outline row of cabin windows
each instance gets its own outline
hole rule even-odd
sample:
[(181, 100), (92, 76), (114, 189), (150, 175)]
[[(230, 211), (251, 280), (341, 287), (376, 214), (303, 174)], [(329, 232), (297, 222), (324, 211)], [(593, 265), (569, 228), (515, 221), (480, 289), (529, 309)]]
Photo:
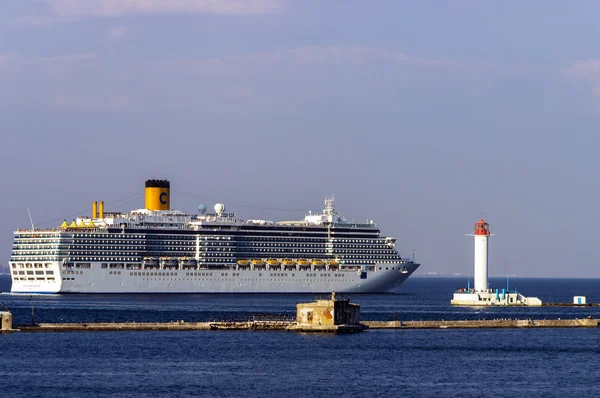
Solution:
[(303, 243), (306, 242), (315, 242), (313, 243), (327, 242), (330, 240), (334, 242), (347, 243), (357, 243), (370, 244), (383, 243), (385, 242), (383, 238), (375, 239), (350, 239), (340, 238), (333, 236), (329, 238), (325, 236), (321, 238), (308, 238), (300, 236), (278, 237), (260, 237), (236, 237), (236, 241), (240, 242), (251, 241), (251, 242), (258, 241), (279, 242), (298, 241)]
[[(241, 247), (237, 250), (232, 249), (209, 251), (201, 251), (201, 255), (216, 257), (226, 257), (234, 255), (234, 253), (242, 254), (247, 253), (306, 253), (325, 254), (331, 251), (325, 248), (312, 248), (308, 249), (290, 248), (276, 248), (272, 249), (268, 248), (245, 248), (243, 251)], [(164, 251), (159, 251), (155, 252), (149, 251), (138, 251), (133, 253), (126, 251), (112, 251), (110, 257), (128, 255), (133, 254), (137, 256), (146, 255), (166, 256), (181, 255), (192, 253), (192, 251), (183, 252), (173, 249), (163, 248)], [(380, 257), (386, 255), (398, 256), (396, 250), (353, 250), (335, 249), (337, 255), (352, 255), (350, 254), (368, 255)], [(107, 252), (100, 250), (71, 250), (70, 253), (73, 256), (98, 256)], [(12, 253), (15, 256), (19, 254)]]
[[(139, 257), (82, 257), (72, 256), (69, 258), (73, 261), (118, 261), (129, 262), (133, 263), (137, 261), (141, 261)], [(199, 261), (210, 262), (234, 262), (236, 258), (233, 254), (226, 258), (221, 257), (210, 259), (212, 258), (201, 257)]]
[[(250, 246), (279, 247), (321, 247), (330, 243), (325, 241), (311, 243), (301, 242), (274, 243), (269, 243), (261, 242), (253, 241), (255, 242), (238, 242), (237, 245), (243, 247)], [(374, 249), (381, 248), (388, 248), (388, 245), (382, 243), (377, 245), (367, 244), (358, 244), (360, 245), (342, 243), (336, 242), (331, 243), (334, 247), (338, 247), (342, 248), (346, 247), (357, 248), (370, 248)]]
[(49, 255), (16, 255), (13, 253), (10, 258), (10, 261), (58, 261), (62, 258), (61, 256), (57, 254)]
[(34, 250), (36, 251), (28, 250), (13, 250), (12, 253), (14, 255), (22, 255), (20, 256), (29, 255), (49, 255), (53, 254), (57, 252), (56, 250)]
[[(251, 253), (262, 252), (284, 252), (291, 253), (296, 252), (303, 253), (310, 252), (321, 253), (330, 251), (332, 249), (322, 248), (311, 248), (307, 249), (293, 248), (271, 249), (267, 249), (260, 247), (256, 248), (238, 248), (237, 252), (247, 252)], [(382, 250), (353, 250), (336, 248), (334, 251), (339, 254), (350, 253), (377, 254), (396, 254), (395, 250), (388, 249)]]
[[(130, 276), (178, 276), (177, 273), (171, 272), (130, 272)], [(210, 276), (212, 276), (212, 273), (210, 273)]]
[[(246, 257), (261, 256), (262, 253), (267, 257), (271, 256), (275, 253), (291, 253), (281, 250), (266, 250), (262, 251), (247, 251), (245, 252), (239, 251), (235, 253), (201, 253), (202, 258), (220, 258), (225, 259), (237, 257)], [(72, 253), (71, 258), (73, 260), (81, 260), (85, 259), (93, 261), (111, 260), (132, 261), (137, 261), (140, 257), (136, 257), (94, 256), (95, 253)], [(374, 258), (378, 260), (393, 259), (397, 259), (401, 258), (397, 254), (391, 255), (383, 253), (371, 253), (359, 252), (359, 254), (336, 253), (340, 258), (349, 259)], [(295, 250), (293, 254), (314, 254), (308, 257), (320, 256), (328, 254), (326, 250)], [(155, 257), (169, 256), (169, 253), (155, 253)], [(371, 254), (370, 256), (366, 256), (366, 254)]]
[(20, 268), (34, 268), (38, 269), (45, 268), (51, 268), (51, 263), (44, 263), (46, 264), (38, 263), (12, 263), (11, 266), (13, 269)]
[(113, 239), (117, 239), (121, 240), (126, 239), (132, 240), (130, 239), (144, 239), (147, 237), (144, 235), (135, 235), (129, 234), (125, 235), (121, 234), (76, 234), (78, 233), (71, 235), (75, 238), (92, 238)]
[[(325, 248), (321, 249), (314, 248), (310, 249), (289, 248), (283, 249), (247, 248), (242, 251), (240, 247), (238, 250), (230, 249), (223, 251), (201, 252), (202, 256), (217, 257), (227, 257), (232, 256), (236, 253), (242, 255), (247, 252), (250, 255), (258, 253), (264, 253), (268, 254), (279, 253), (306, 253), (325, 254), (331, 251)], [(171, 250), (163, 248), (164, 251), (157, 252), (147, 251), (139, 251), (132, 253), (129, 251), (112, 251), (110, 256), (100, 256), (107, 251), (99, 250), (71, 250), (70, 255), (76, 257), (86, 256), (93, 259), (112, 258), (120, 255), (125, 256), (132, 254), (136, 256), (148, 255), (163, 256), (182, 256), (195, 252), (191, 251), (184, 252), (180, 250), (173, 249)], [(394, 250), (351, 250), (335, 249), (336, 254), (342, 256), (346, 255), (355, 258), (357, 254), (363, 256), (367, 255), (385, 258), (391, 258), (399, 256)], [(58, 255), (55, 253), (43, 252), (37, 253), (36, 257), (45, 256)], [(12, 253), (12, 257), (22, 257), (28, 255), (28, 253)]]
[(28, 271), (30, 270), (25, 271), (21, 270), (17, 271), (18, 270), (13, 270), (13, 275), (44, 275), (44, 274), (48, 275), (52, 275), (55, 273), (51, 270), (48, 270), (44, 273), (43, 269), (42, 271), (36, 270), (35, 272), (33, 271)]
[(48, 278), (40, 277), (15, 277), (14, 280), (33, 281), (43, 281), (54, 282), (56, 278), (52, 277), (46, 277)]
[[(195, 238), (186, 239), (176, 238), (167, 240), (161, 237), (160, 239), (151, 239), (138, 241), (134, 240), (114, 239), (91, 240), (89, 239), (76, 239), (71, 243), (76, 244), (100, 244), (121, 245), (125, 244), (134, 245), (157, 244), (170, 244), (193, 245), (197, 243)], [(278, 242), (301, 241), (304, 243), (320, 243), (327, 242), (331, 239), (325, 237), (320, 239), (310, 238), (305, 238), (293, 236), (288, 238), (254, 237), (244, 238), (236, 238), (237, 243), (242, 245), (246, 241), (254, 242), (258, 241), (269, 242)], [(385, 239), (372, 240), (374, 239), (344, 239), (333, 237), (331, 241), (338, 243), (380, 244), (386, 244)], [(64, 240), (47, 240), (33, 239), (30, 241), (37, 244), (48, 245), (66, 243)], [(229, 242), (208, 242), (208, 237), (200, 238), (202, 240), (206, 240), (205, 244), (211, 245), (230, 244)], [(28, 246), (30, 242), (22, 242), (15, 241), (14, 246)], [(209, 240), (231, 240), (231, 237), (215, 237)]]
[(48, 245), (54, 244), (58, 244), (62, 242), (62, 240), (58, 239), (52, 239), (36, 238), (33, 238), (29, 239), (16, 239), (13, 241), (13, 245), (31, 244), (32, 243)]
[(36, 240), (36, 241), (32, 242), (22, 243), (13, 244), (13, 248), (21, 248), (19, 249), (27, 248), (31, 249), (32, 248), (41, 248), (56, 247), (61, 244), (57, 242), (56, 243), (50, 242), (40, 242)]
[[(75, 244), (70, 246), (64, 245), (59, 249), (66, 250), (70, 249), (73, 250), (89, 249), (100, 250), (138, 250), (146, 248), (159, 247), (163, 247), (167, 250), (173, 250), (179, 248), (194, 248), (196, 245), (184, 245), (166, 242), (168, 244), (152, 245), (141, 245), (137, 246), (125, 245), (113, 245), (109, 246), (103, 245), (79, 245)], [(326, 242), (314, 244), (304, 243), (274, 243), (254, 242), (252, 243), (239, 243), (236, 245), (229, 243), (225, 245), (219, 245), (215, 243), (205, 244), (201, 247), (215, 247), (219, 249), (227, 249), (234, 246), (243, 247), (289, 247), (293, 248), (298, 247), (322, 247), (326, 245)], [(341, 245), (334, 243), (333, 247), (339, 249), (355, 248), (358, 249), (375, 249), (392, 250), (388, 245)], [(39, 250), (46, 250), (46, 252), (51, 252), (47, 249), (52, 249), (56, 250), (60, 247), (48, 247), (36, 245), (22, 245), (18, 247), (13, 247), (14, 252), (22, 252), (25, 250), (34, 250), (39, 253)]]
[[(319, 242), (331, 240), (343, 243), (360, 243), (367, 244), (384, 243), (385, 238), (371, 239), (366, 238), (358, 239), (353, 239), (341, 238), (334, 236), (329, 237), (325, 236), (321, 238), (307, 238), (300, 236), (277, 237), (257, 236), (243, 237), (221, 236), (198, 236), (200, 240), (208, 241), (235, 240), (239, 242), (260, 240), (263, 241), (270, 241), (283, 242), (291, 240), (300, 240), (308, 242)], [(196, 243), (196, 236), (148, 236), (141, 240), (132, 240), (129, 236), (121, 237), (120, 235), (110, 236), (103, 235), (101, 239), (75, 239), (74, 243), (88, 243), (95, 244), (99, 243), (112, 244), (123, 244), (121, 243), (138, 244), (164, 242), (171, 244), (178, 243), (191, 245)], [(57, 244), (61, 240), (52, 240)]]

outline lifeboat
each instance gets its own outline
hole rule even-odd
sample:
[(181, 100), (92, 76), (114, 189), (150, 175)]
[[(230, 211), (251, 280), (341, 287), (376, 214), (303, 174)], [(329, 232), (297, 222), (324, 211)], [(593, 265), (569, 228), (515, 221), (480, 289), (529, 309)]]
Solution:
[(279, 260), (275, 259), (267, 259), (267, 264), (269, 265), (269, 269), (273, 269), (277, 270), (280, 269), (281, 263)]
[(316, 269), (317, 267), (321, 268), (325, 267), (325, 262), (322, 260), (318, 259), (314, 259), (313, 258), (312, 263)]
[(335, 270), (339, 268), (339, 262), (336, 260), (328, 260), (327, 263), (329, 267), (330, 270)]
[(237, 262), (238, 266), (245, 267), (249, 266), (250, 263), (249, 260), (245, 259), (239, 259), (241, 260), (237, 260)]
[(182, 258), (181, 260), (182, 268), (185, 269), (196, 269), (197, 263), (197, 261), (193, 258)]
[(295, 266), (296, 264), (296, 262), (294, 260), (290, 259), (283, 259), (283, 265), (286, 266)]
[(261, 259), (253, 259), (252, 261), (252, 265), (256, 267), (264, 267), (265, 265), (265, 261)]
[(158, 269), (159, 267), (159, 261), (157, 258), (151, 257), (144, 257), (143, 260), (144, 269)]
[(311, 263), (308, 260), (304, 259), (298, 259), (298, 261), (297, 262), (300, 268), (310, 268)]
[(166, 258), (162, 258), (163, 269), (170, 270), (174, 270), (178, 269), (178, 259), (174, 258), (164, 257)]

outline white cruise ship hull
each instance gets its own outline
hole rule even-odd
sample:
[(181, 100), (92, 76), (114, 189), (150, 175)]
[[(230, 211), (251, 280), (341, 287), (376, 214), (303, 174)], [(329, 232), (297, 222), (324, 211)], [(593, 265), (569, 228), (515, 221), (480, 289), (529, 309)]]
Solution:
[(24, 280), (13, 277), (11, 292), (23, 294), (86, 293), (156, 293), (323, 293), (332, 291), (346, 293), (383, 293), (394, 292), (420, 265), (410, 262), (376, 266), (374, 271), (318, 271), (224, 270), (132, 270), (122, 269), (116, 270), (102, 269), (99, 264), (92, 264), (89, 269), (63, 270), (58, 262), (53, 262), (45, 272), (51, 271), (53, 277), (37, 276), (35, 280)]
[(394, 292), (420, 265), (401, 257), (396, 248), (396, 238), (382, 235), (373, 221), (362, 222), (348, 221), (335, 210), (332, 198), (326, 198), (323, 213), (308, 213), (303, 220), (278, 221), (238, 219), (234, 213), (225, 212), (225, 204), (215, 203), (214, 213), (208, 213), (205, 205), (199, 205), (197, 215), (170, 209), (170, 182), (166, 180), (148, 180), (145, 184), (145, 208), (125, 212), (104, 212), (104, 201), (93, 202), (91, 217), (81, 216), (69, 223), (65, 220), (56, 228), (14, 230), (13, 248), (9, 263), (13, 283), (11, 292), (24, 294), (39, 293), (322, 293), (331, 291), (353, 293), (375, 293)]

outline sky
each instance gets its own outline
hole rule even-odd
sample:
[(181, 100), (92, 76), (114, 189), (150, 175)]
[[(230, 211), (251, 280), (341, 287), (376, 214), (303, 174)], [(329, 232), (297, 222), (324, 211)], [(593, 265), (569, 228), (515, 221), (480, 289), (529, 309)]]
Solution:
[(325, 196), (334, 194), (337, 209), (348, 219), (375, 221), (385, 236), (396, 236), (400, 253), (421, 263), (420, 273), (473, 275), (473, 238), (466, 236), (482, 215), (490, 224), (489, 275), (511, 274), (522, 277), (600, 277), (595, 222), (599, 215), (598, 159), (600, 115), (600, 3), (595, 1), (464, 1), (170, 0), (4, 0), (0, 8), (0, 191), (0, 256), (5, 267), (10, 257), (13, 229), (29, 227), (29, 208), (36, 228), (55, 228), (64, 220), (91, 213), (91, 201), (104, 199), (107, 211), (142, 208), (144, 180), (164, 177), (172, 182), (172, 207), (193, 213), (200, 202), (211, 208), (218, 201), (242, 218), (276, 220), (302, 219), (308, 210), (321, 211)]

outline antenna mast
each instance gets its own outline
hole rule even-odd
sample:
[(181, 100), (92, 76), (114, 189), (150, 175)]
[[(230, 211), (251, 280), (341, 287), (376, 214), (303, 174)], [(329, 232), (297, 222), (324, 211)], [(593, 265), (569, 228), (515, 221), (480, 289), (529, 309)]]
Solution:
[(27, 210), (29, 217), (32, 229), (32, 230), (36, 229), (34, 227), (34, 225), (31, 214), (29, 208), (27, 208)]

